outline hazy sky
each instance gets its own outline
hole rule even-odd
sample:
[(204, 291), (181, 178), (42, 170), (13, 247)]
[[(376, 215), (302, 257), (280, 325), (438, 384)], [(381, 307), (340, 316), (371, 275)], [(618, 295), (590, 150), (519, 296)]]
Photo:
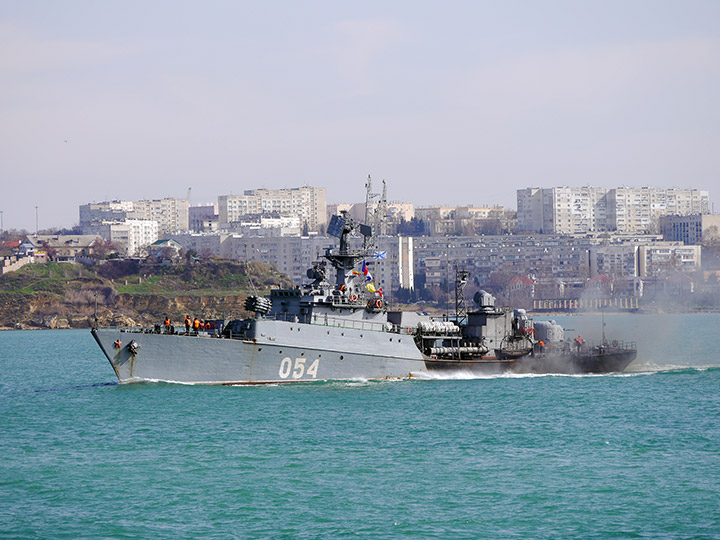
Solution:
[(386, 179), (389, 199), (423, 204), (499, 204), (516, 208), (516, 188), (565, 185), (693, 187), (710, 190), (711, 200), (720, 202), (720, 0), (684, 0), (366, 1), (143, 1), (0, 0), (0, 208), (5, 228), (35, 229), (35, 205), (39, 208), (39, 228), (77, 224), (79, 204), (101, 200), (183, 197), (192, 186), (192, 204), (258, 187), (277, 188), (307, 185), (327, 188), (328, 202), (364, 201), (364, 181), (370, 173), (378, 190)]

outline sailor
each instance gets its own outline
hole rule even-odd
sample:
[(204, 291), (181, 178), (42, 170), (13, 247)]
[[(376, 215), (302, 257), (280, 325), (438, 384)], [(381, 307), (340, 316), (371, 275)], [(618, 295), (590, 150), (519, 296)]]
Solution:
[(583, 340), (581, 336), (579, 334), (578, 337), (576, 337), (574, 341), (578, 350), (579, 352), (583, 344)]
[(193, 323), (193, 328), (196, 334), (200, 328), (200, 320), (196, 317), (195, 316)]
[(164, 324), (166, 333), (170, 333), (170, 330), (171, 322), (170, 318), (166, 315), (164, 320)]
[(191, 322), (191, 320), (187, 314), (184, 322), (185, 326), (185, 332), (187, 336), (190, 332)]
[(212, 328), (210, 321), (206, 321), (204, 327), (207, 331), (208, 330)]
[(539, 340), (538, 344), (539, 346), (539, 351), (542, 352), (544, 351), (545, 345), (544, 341), (543, 340)]

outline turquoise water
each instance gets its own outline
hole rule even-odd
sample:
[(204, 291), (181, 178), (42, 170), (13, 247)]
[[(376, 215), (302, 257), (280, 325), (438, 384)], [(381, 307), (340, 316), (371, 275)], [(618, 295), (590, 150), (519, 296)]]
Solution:
[[(720, 363), (715, 336), (720, 328), (718, 315), (606, 317), (606, 331), (622, 339), (639, 338), (640, 355), (629, 374), (594, 376), (527, 376), (386, 382), (332, 382), (282, 386), (218, 387), (157, 384), (116, 385), (113, 372), (86, 331), (0, 332), (0, 538), (506, 538), (510, 539), (613, 538), (686, 539), (720, 538)], [(601, 328), (600, 317), (558, 317), (557, 321), (589, 338)]]

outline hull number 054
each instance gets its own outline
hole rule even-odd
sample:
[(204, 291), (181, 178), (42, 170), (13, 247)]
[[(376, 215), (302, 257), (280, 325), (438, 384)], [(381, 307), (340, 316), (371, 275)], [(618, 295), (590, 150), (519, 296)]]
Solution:
[(319, 358), (314, 360), (311, 364), (306, 365), (306, 358), (302, 357), (293, 359), (286, 357), (280, 362), (279, 374), (280, 378), (285, 379), (291, 377), (294, 379), (300, 379), (304, 376), (316, 378), (319, 365)]

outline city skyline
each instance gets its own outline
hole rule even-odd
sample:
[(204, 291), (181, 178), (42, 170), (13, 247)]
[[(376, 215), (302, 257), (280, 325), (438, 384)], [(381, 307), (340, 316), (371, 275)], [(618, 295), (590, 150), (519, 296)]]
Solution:
[(62, 2), (5, 3), (0, 9), (0, 96), (0, 158), (3, 195), (0, 201), (4, 229), (35, 230), (37, 213), (39, 228), (70, 227), (78, 222), (77, 206), (97, 200), (183, 198), (191, 186), (193, 204), (254, 188), (327, 187), (327, 202), (362, 202), (368, 173), (377, 184), (387, 179), (388, 198), (418, 205), (495, 205), (516, 208), (516, 190), (531, 186), (672, 187), (708, 190), (713, 204), (720, 171), (720, 113), (716, 98), (720, 90), (720, 3), (709, 1), (566, 2), (457, 2), (440, 8), (430, 2), (364, 3), (361, 8), (326, 2), (267, 6), (219, 1), (199, 5), (189, 2)]

